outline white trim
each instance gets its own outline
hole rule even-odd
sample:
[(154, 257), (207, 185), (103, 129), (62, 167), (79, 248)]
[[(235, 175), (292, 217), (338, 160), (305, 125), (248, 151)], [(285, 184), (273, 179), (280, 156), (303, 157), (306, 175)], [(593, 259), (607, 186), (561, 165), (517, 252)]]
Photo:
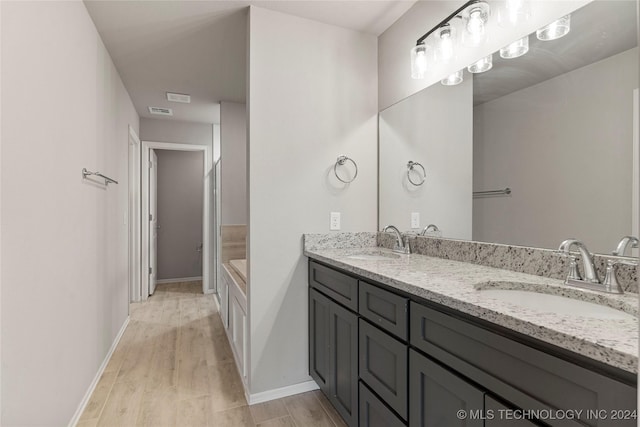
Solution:
[(90, 400), (90, 399), (112, 356), (129, 323), (130, 318), (128, 315), (114, 340), (106, 356), (98, 370), (96, 375), (93, 380), (69, 424), (69, 427), (75, 427), (79, 421), (81, 416)]
[(129, 245), (128, 244), (129, 258), (129, 296), (131, 302), (137, 302), (141, 301), (141, 276), (142, 272), (140, 251), (141, 243), (140, 226), (141, 228), (141, 206), (140, 183), (140, 158), (141, 144), (136, 132), (131, 125), (128, 126), (129, 136), (128, 166), (129, 170), (128, 219)]
[(269, 401), (302, 393), (319, 389), (319, 386), (312, 380), (310, 380), (305, 382), (297, 384), (254, 394), (247, 394), (245, 389), (245, 394), (249, 405), (252, 405)]
[(156, 280), (156, 283), (159, 284), (173, 283), (180, 282), (184, 282), (199, 281), (203, 279), (202, 275), (197, 277), (193, 277), (177, 278), (164, 279)]
[(148, 225), (149, 211), (148, 201), (149, 195), (149, 153), (150, 149), (173, 150), (180, 151), (203, 151), (204, 163), (203, 184), (203, 251), (202, 256), (203, 262), (202, 266), (203, 270), (203, 293), (207, 293), (207, 286), (210, 276), (210, 222), (211, 218), (210, 205), (210, 175), (212, 170), (210, 150), (208, 146), (202, 145), (172, 143), (148, 141), (142, 141), (142, 157), (141, 168), (142, 184), (141, 188), (142, 220), (141, 261), (142, 268), (141, 280), (142, 300), (147, 300), (149, 295), (149, 274), (147, 274), (149, 266), (149, 229)]

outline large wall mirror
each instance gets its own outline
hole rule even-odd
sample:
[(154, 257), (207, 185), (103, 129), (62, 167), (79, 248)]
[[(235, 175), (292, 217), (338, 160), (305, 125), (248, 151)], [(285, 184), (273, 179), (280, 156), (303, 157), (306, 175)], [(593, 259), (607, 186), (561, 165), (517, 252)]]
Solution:
[(379, 118), (379, 226), (394, 224), (404, 231), (420, 231), (429, 224), (437, 225), (441, 237), (556, 249), (563, 239), (574, 237), (584, 241), (592, 252), (611, 253), (622, 236), (638, 234), (637, 196), (640, 192), (638, 173), (638, 88), (639, 84), (636, 1), (599, 0), (590, 3), (571, 14), (571, 30), (564, 37), (550, 41), (539, 41), (535, 33), (529, 36), (529, 52), (517, 58), (503, 60), (497, 52), (493, 54), (493, 68), (485, 73), (471, 74), (465, 69), (463, 82), (454, 86), (435, 84), (381, 112)]

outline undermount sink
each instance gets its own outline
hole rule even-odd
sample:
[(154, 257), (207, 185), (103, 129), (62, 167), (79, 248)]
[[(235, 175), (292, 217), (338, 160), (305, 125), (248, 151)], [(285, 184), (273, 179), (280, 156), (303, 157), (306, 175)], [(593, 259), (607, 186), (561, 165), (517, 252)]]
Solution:
[(548, 294), (522, 290), (498, 289), (481, 289), (482, 295), (510, 304), (527, 309), (536, 310), (548, 313), (586, 317), (598, 319), (621, 320), (635, 320), (635, 316), (626, 312), (606, 306), (589, 302), (557, 295)]
[(401, 257), (396, 254), (381, 252), (377, 252), (375, 253), (360, 253), (347, 256), (346, 258), (355, 260), (376, 261), (388, 261), (398, 259)]

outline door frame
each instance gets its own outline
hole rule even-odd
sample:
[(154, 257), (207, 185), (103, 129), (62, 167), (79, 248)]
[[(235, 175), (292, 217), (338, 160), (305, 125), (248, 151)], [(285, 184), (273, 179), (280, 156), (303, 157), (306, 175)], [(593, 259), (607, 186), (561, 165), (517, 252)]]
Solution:
[(210, 220), (211, 214), (209, 205), (210, 201), (210, 176), (212, 168), (209, 146), (188, 144), (147, 141), (142, 141), (141, 182), (141, 198), (143, 226), (141, 226), (142, 235), (141, 248), (141, 297), (143, 301), (149, 298), (149, 264), (150, 260), (149, 251), (150, 240), (148, 223), (149, 213), (149, 159), (150, 149), (159, 150), (190, 151), (203, 151), (203, 179), (203, 241), (202, 263), (203, 285), (203, 293), (212, 293), (206, 286), (209, 282), (211, 270), (209, 257), (210, 245)]
[(129, 124), (129, 187), (128, 210), (128, 217), (129, 243), (128, 247), (129, 257), (129, 296), (130, 302), (139, 302), (141, 299), (141, 274), (142, 272), (140, 254), (141, 236), (141, 210), (140, 187), (140, 164), (141, 142), (135, 130)]

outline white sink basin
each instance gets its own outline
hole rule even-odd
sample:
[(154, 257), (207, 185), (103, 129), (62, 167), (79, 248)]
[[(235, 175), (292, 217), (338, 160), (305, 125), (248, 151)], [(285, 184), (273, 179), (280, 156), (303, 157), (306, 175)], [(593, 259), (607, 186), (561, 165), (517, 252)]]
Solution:
[(549, 313), (586, 317), (598, 319), (625, 320), (633, 320), (637, 317), (627, 313), (610, 307), (566, 297), (541, 293), (519, 290), (489, 289), (485, 289), (480, 291), (482, 295), (514, 305), (528, 309)]
[(399, 255), (387, 253), (376, 253), (374, 254), (363, 253), (357, 254), (347, 256), (346, 258), (355, 260), (378, 261), (388, 261), (398, 259)]

